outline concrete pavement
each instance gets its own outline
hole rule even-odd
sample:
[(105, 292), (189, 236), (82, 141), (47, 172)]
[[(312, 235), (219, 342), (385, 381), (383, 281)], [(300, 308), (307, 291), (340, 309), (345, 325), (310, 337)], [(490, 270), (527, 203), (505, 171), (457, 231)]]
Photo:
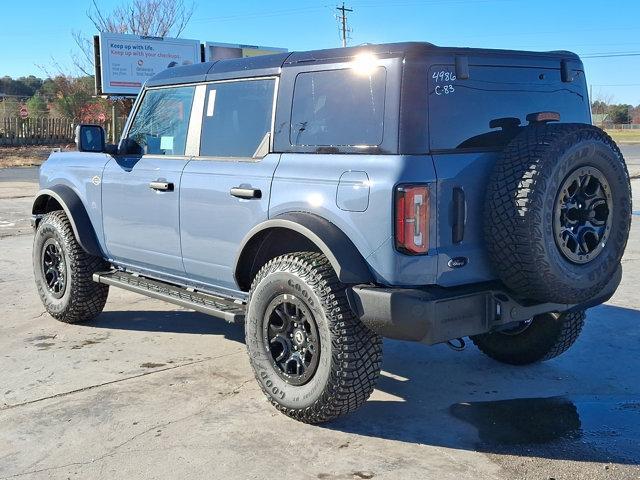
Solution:
[[(383, 373), (376, 391), (366, 405), (355, 414), (323, 426), (308, 426), (286, 418), (269, 406), (256, 384), (245, 353), (242, 327), (112, 288), (104, 314), (87, 325), (63, 325), (45, 314), (35, 291), (31, 271), (31, 237), (19, 223), (0, 232), (0, 478), (79, 478), (380, 479), (631, 479), (640, 479), (640, 300), (636, 289), (640, 282), (640, 214), (636, 213), (624, 265), (623, 283), (610, 303), (590, 310), (584, 332), (575, 346), (556, 360), (529, 367), (509, 367), (490, 360), (472, 346), (457, 354), (444, 346), (428, 347), (405, 342), (385, 341)], [(26, 172), (0, 172), (0, 220), (8, 221), (6, 214), (28, 218), (29, 197), (36, 188)], [(640, 180), (633, 180), (634, 205), (640, 205)]]

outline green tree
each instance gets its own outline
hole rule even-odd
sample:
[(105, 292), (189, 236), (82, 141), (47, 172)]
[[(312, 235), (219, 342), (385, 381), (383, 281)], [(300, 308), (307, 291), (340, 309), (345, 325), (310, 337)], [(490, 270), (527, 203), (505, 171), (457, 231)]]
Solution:
[(611, 105), (609, 108), (609, 118), (612, 123), (617, 124), (626, 124), (630, 123), (630, 115), (631, 105), (623, 104), (618, 104), (616, 105)]
[(41, 87), (43, 83), (42, 79), (32, 75), (28, 75), (30, 76), (16, 78), (16, 80), (20, 85), (21, 92), (18, 94), (23, 95), (33, 96)]
[(8, 76), (0, 77), (0, 93), (24, 97), (30, 97), (35, 94), (38, 89), (42, 86), (43, 80), (31, 75), (31, 76), (14, 79)]
[(603, 101), (600, 100), (596, 100), (592, 102), (592, 113), (595, 114), (604, 114), (608, 111), (609, 105)]
[(39, 90), (39, 93), (43, 95), (48, 98), (52, 98), (56, 96), (57, 90), (57, 85), (53, 78), (48, 78), (44, 80), (42, 85)]
[(56, 111), (63, 116), (77, 122), (81, 120), (84, 106), (91, 101), (94, 90), (94, 82), (92, 77), (73, 77), (60, 75), (52, 79), (55, 84), (55, 96), (54, 103)]
[(48, 105), (46, 100), (41, 94), (37, 93), (27, 100), (26, 104), (30, 117), (34, 118), (39, 117), (43, 117), (47, 116), (49, 112)]

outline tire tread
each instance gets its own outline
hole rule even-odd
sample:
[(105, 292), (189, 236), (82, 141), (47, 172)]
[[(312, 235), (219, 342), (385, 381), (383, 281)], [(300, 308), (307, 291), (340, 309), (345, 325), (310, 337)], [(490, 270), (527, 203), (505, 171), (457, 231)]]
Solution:
[(249, 302), (257, 285), (266, 277), (275, 272), (287, 271), (298, 276), (313, 289), (320, 298), (331, 329), (332, 345), (332, 370), (323, 392), (312, 405), (302, 409), (288, 408), (280, 404), (262, 384), (254, 367), (256, 378), (262, 390), (274, 407), (287, 416), (306, 423), (319, 423), (331, 420), (354, 411), (366, 401), (374, 389), (380, 372), (382, 360), (382, 338), (370, 330), (354, 315), (349, 306), (344, 285), (340, 282), (327, 258), (319, 252), (298, 252), (274, 258), (265, 264), (254, 278), (249, 295)]
[[(109, 286), (94, 282), (92, 278), (93, 273), (108, 269), (108, 264), (103, 258), (90, 255), (84, 251), (76, 239), (71, 224), (64, 211), (59, 210), (48, 213), (40, 220), (38, 230), (48, 225), (54, 228), (61, 238), (65, 252), (65, 261), (69, 262), (71, 274), (67, 287), (71, 289), (67, 304), (62, 311), (54, 309), (51, 300), (41, 283), (36, 282), (38, 292), (47, 312), (57, 320), (67, 323), (79, 323), (89, 321), (101, 313), (107, 301)], [(41, 254), (34, 251), (34, 269), (39, 268), (35, 258)]]

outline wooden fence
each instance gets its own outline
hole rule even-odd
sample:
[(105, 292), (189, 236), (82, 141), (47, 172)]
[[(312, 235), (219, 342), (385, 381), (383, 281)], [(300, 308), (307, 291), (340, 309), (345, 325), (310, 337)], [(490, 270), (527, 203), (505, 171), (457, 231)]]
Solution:
[(71, 120), (63, 118), (31, 118), (23, 119), (18, 117), (0, 118), (0, 145), (32, 145), (47, 144), (70, 143), (74, 142), (74, 124)]
[[(0, 146), (33, 145), (46, 145), (68, 143), (73, 143), (75, 139), (75, 128), (76, 124), (71, 120), (64, 118), (54, 118), (44, 117), (23, 119), (19, 117), (9, 117), (5, 118), (0, 118)], [(116, 118), (116, 133), (115, 137), (117, 140), (125, 122), (125, 118)], [(113, 138), (111, 122), (107, 121), (102, 124), (106, 131), (108, 142)]]

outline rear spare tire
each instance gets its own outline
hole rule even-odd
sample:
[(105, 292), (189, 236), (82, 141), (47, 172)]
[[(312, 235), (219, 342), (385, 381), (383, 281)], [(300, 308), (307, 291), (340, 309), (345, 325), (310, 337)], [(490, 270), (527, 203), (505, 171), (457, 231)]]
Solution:
[(618, 267), (627, 242), (631, 220), (631, 191), (628, 173), (622, 154), (611, 138), (603, 131), (590, 125), (578, 124), (535, 124), (526, 128), (508, 145), (495, 166), (487, 188), (485, 219), (485, 237), (490, 258), (497, 274), (506, 286), (521, 296), (538, 301), (576, 304), (592, 298), (605, 286)]

